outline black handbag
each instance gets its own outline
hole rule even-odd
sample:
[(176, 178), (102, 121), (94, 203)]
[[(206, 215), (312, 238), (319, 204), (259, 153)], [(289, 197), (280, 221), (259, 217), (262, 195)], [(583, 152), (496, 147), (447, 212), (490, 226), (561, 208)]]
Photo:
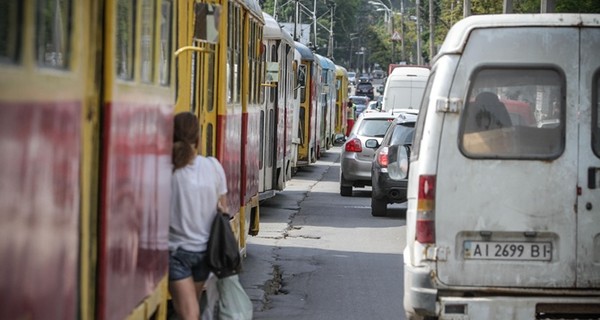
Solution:
[(218, 212), (213, 221), (207, 249), (208, 264), (210, 269), (218, 278), (222, 278), (237, 274), (240, 272), (241, 266), (241, 257), (237, 240), (235, 237), (231, 228), (229, 215), (218, 210)]

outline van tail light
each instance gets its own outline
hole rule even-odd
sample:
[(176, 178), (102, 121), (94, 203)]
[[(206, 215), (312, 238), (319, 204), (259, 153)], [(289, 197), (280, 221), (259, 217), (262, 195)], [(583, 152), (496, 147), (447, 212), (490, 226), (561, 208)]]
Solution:
[(377, 161), (381, 168), (387, 168), (388, 164), (389, 164), (388, 151), (388, 147), (383, 147), (377, 155)]
[(358, 152), (356, 153), (362, 152), (362, 144), (360, 139), (356, 138), (349, 140), (345, 145), (345, 151), (348, 152)]
[(416, 224), (416, 240), (423, 244), (428, 244), (435, 243), (435, 197), (436, 175), (421, 175), (419, 177)]

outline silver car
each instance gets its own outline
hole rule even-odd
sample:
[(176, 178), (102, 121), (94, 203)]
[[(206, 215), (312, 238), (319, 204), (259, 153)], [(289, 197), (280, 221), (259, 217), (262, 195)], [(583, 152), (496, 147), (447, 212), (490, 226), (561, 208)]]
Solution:
[(365, 146), (365, 141), (369, 139), (376, 139), (380, 144), (384, 136), (388, 127), (397, 116), (389, 113), (363, 113), (355, 123), (347, 140), (342, 147), (341, 154), (340, 187), (340, 196), (352, 196), (352, 191), (353, 187), (363, 187), (371, 185), (371, 169), (374, 150)]

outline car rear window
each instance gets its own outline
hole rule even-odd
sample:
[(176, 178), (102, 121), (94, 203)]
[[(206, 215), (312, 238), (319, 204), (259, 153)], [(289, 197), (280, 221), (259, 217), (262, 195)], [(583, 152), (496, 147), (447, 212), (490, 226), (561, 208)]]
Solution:
[(414, 128), (414, 123), (408, 122), (409, 123), (399, 124), (395, 127), (391, 138), (390, 145), (401, 145), (412, 144), (415, 129)]
[(392, 123), (393, 119), (379, 118), (375, 118), (373, 119), (363, 119), (357, 132), (357, 135), (361, 136), (372, 137), (383, 137), (391, 123)]
[(357, 88), (360, 90), (367, 90), (371, 88), (372, 88), (372, 84), (358, 84)]
[(357, 104), (366, 105), (367, 103), (367, 99), (363, 97), (354, 97), (350, 99), (353, 103), (359, 105)]

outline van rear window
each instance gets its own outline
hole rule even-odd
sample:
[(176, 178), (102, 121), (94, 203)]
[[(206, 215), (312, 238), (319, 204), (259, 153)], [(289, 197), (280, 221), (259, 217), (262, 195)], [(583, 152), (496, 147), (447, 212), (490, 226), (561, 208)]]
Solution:
[(512, 69), (485, 69), (480, 69), (473, 75), (468, 97), (461, 115), (461, 133), (459, 141), (461, 150), (467, 157), (478, 158), (540, 159), (555, 159), (564, 151), (565, 113), (564, 75), (553, 69), (532, 69), (528, 68)]

